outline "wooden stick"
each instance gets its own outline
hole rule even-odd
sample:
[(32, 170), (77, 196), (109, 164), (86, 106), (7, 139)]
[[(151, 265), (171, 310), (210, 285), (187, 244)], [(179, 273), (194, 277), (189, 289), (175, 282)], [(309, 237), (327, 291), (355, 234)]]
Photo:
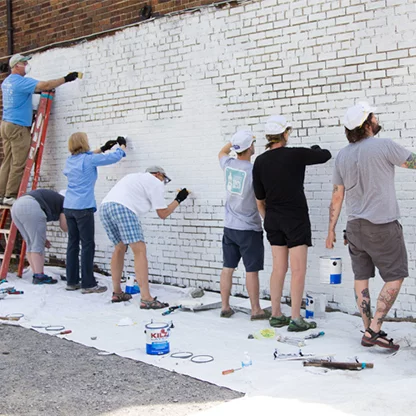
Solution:
[(0, 320), (13, 321), (18, 321), (22, 318), (20, 317), (9, 317), (5, 316), (7, 317), (0, 316)]
[(317, 360), (313, 361), (306, 361), (302, 363), (306, 367), (321, 367), (334, 369), (355, 370), (359, 370), (367, 368), (373, 368), (375, 364), (371, 363), (365, 363), (343, 362), (335, 362), (323, 360)]

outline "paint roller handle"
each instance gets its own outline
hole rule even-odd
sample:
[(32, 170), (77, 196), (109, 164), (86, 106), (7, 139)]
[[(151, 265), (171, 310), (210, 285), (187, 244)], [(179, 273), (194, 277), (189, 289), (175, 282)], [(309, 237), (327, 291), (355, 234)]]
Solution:
[(64, 335), (72, 333), (72, 330), (66, 330), (59, 332), (59, 335)]

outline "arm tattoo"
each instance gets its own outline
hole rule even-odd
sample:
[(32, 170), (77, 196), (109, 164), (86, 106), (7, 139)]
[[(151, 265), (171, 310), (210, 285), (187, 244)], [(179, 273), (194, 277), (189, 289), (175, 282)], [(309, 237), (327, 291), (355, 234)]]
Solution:
[(333, 194), (337, 192), (338, 192), (338, 185), (334, 185), (333, 188)]
[(404, 164), (406, 168), (411, 169), (416, 169), (416, 154), (414, 153), (412, 153), (407, 159), (405, 163)]

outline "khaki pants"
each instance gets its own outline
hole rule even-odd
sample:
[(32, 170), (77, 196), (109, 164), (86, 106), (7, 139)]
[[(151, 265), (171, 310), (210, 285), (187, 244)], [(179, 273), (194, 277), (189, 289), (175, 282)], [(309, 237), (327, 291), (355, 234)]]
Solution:
[(29, 127), (20, 126), (3, 120), (0, 127), (0, 134), (2, 138), (4, 156), (0, 171), (0, 197), (12, 197), (16, 198), (18, 193), (21, 181), (23, 175), (31, 144), (31, 136)]

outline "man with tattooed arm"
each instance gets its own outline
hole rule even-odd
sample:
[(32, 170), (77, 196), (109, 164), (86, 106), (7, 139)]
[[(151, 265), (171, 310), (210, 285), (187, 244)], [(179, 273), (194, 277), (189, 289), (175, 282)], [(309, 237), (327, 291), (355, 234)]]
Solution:
[[(394, 343), (381, 328), (384, 320), (396, 299), (404, 279), (408, 276), (408, 262), (402, 227), (398, 221), (400, 217), (394, 182), (395, 166), (411, 169), (416, 169), (416, 155), (389, 139), (378, 139), (374, 137), (381, 129), (375, 114), (376, 109), (365, 102), (360, 102), (347, 110), (344, 120), (345, 131), (349, 144), (340, 151), (335, 161), (333, 176), (333, 192), (329, 212), (329, 226), (326, 247), (332, 249), (336, 240), (335, 229), (345, 195), (348, 218), (347, 222), (346, 235), (355, 281), (355, 292), (357, 303), (363, 320), (365, 331), (361, 341), (362, 346), (370, 347), (375, 345), (394, 350), (399, 349), (399, 345)], [(369, 289), (369, 279), (375, 276), (375, 266), (379, 271), (380, 275), (385, 282), (377, 300), (375, 315), (372, 317)]]

